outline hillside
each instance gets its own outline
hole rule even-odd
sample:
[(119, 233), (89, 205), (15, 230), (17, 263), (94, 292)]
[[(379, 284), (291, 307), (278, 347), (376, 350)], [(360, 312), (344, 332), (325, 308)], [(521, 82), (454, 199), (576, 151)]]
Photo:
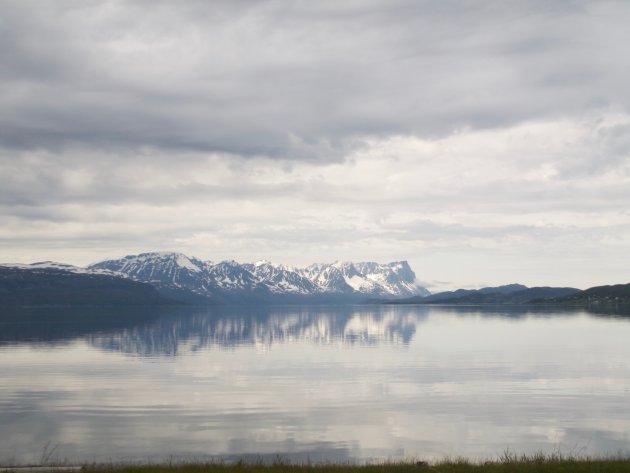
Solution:
[(22, 267), (0, 266), (0, 307), (75, 306), (128, 306), (171, 305), (177, 303), (160, 295), (156, 289), (150, 285), (113, 275), (78, 271), (73, 267), (61, 265), (49, 266), (34, 265), (34, 267)]
[(397, 304), (527, 304), (550, 298), (559, 298), (569, 296), (580, 292), (579, 289), (564, 287), (537, 287), (529, 288), (520, 284), (509, 284), (509, 285), (494, 287), (488, 287), (477, 290), (466, 290), (462, 289), (434, 294), (427, 297), (420, 298), (416, 297), (403, 299), (390, 302)]
[(619, 284), (615, 285), (609, 285), (593, 287), (574, 294), (539, 300), (534, 302), (544, 304), (551, 304), (576, 306), (588, 308), (588, 307), (613, 308), (619, 307), (630, 308), (630, 284)]

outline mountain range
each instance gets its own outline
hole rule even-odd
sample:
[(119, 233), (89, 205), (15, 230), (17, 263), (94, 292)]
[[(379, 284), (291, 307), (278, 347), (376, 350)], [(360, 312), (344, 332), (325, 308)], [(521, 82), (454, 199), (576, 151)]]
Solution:
[[(305, 268), (297, 268), (276, 264), (263, 260), (253, 263), (241, 264), (234, 261), (211, 262), (188, 256), (181, 253), (163, 253), (153, 252), (126, 256), (119, 259), (107, 260), (82, 268), (60, 263), (44, 262), (27, 265), (3, 265), (7, 278), (10, 271), (24, 281), (28, 272), (37, 275), (39, 282), (47, 273), (50, 281), (66, 274), (65, 281), (85, 279), (84, 283), (90, 285), (95, 277), (120, 280), (121, 286), (126, 281), (146, 284), (164, 300), (196, 304), (274, 303), (336, 303), (361, 302), (371, 298), (382, 298), (387, 299), (429, 295), (428, 291), (417, 284), (415, 274), (405, 260), (383, 264), (371, 262), (358, 263), (342, 262), (313, 264)], [(44, 286), (32, 285), (20, 286), (22, 300), (30, 289), (35, 300), (53, 301), (49, 296), (41, 299)], [(62, 285), (63, 291), (71, 300), (82, 299), (79, 295), (70, 297), (69, 288)], [(15, 283), (12, 289), (0, 290), (0, 297), (18, 289)], [(152, 304), (159, 300), (154, 297), (148, 297)], [(98, 295), (95, 304), (101, 303)]]
[(594, 287), (584, 290), (568, 287), (535, 287), (529, 288), (520, 284), (510, 284), (496, 287), (487, 287), (476, 290), (469, 290), (461, 289), (433, 294), (426, 297), (417, 297), (404, 298), (385, 302), (395, 304), (429, 304), (462, 305), (540, 305), (570, 307), (600, 310), (627, 311), (630, 307), (630, 284), (624, 284), (601, 286)]
[(276, 264), (263, 260), (254, 263), (242, 264), (232, 261), (212, 262), (189, 257), (181, 253), (152, 253), (126, 256), (120, 259), (108, 260), (91, 265), (87, 269), (91, 271), (106, 271), (116, 274), (121, 274), (134, 280), (152, 284), (164, 296), (189, 302), (217, 302), (222, 303), (245, 302), (323, 302), (360, 301), (369, 298), (394, 298), (429, 295), (429, 291), (417, 285), (415, 274), (405, 260), (383, 264), (371, 262), (364, 263), (338, 262), (330, 264), (313, 264), (305, 268), (298, 268)]
[(543, 302), (551, 304), (559, 304), (567, 306), (584, 307), (601, 311), (610, 310), (616, 311), (623, 310), (626, 314), (630, 309), (630, 284), (617, 284), (613, 285), (597, 286), (562, 297), (554, 297), (536, 302)]
[(181, 254), (152, 252), (99, 262), (83, 268), (61, 263), (45, 262), (29, 264), (0, 265), (0, 306), (97, 306), (193, 304), (201, 305), (224, 304), (302, 304), (382, 302), (400, 304), (445, 304), (452, 305), (473, 304), (496, 305), (541, 304), (593, 308), (609, 308), (630, 307), (630, 284), (594, 287), (583, 291), (569, 287), (529, 287), (519, 284), (511, 284), (474, 290), (461, 289), (433, 294), (417, 283), (415, 274), (405, 260), (383, 264), (371, 262), (355, 263), (350, 262), (320, 263), (301, 268), (275, 264), (265, 260), (243, 264), (232, 261), (211, 262)]
[(475, 290), (460, 289), (453, 291), (442, 292), (430, 295), (426, 297), (414, 297), (399, 299), (391, 303), (412, 304), (523, 304), (536, 303), (552, 298), (559, 300), (565, 297), (572, 296), (581, 292), (579, 289), (568, 287), (534, 287), (530, 288), (521, 284), (509, 284), (507, 285), (492, 287), (486, 287)]

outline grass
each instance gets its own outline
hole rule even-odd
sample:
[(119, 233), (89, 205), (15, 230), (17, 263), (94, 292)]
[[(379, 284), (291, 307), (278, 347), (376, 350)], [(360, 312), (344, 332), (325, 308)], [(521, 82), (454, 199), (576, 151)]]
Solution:
[[(411, 462), (390, 462), (361, 465), (325, 463), (319, 464), (296, 464), (287, 462), (279, 457), (271, 464), (260, 461), (250, 462), (241, 461), (229, 464), (221, 461), (206, 463), (175, 463), (136, 465), (114, 464), (95, 464), (82, 466), (80, 472), (85, 473), (421, 473), (425, 472), (450, 473), (575, 473), (630, 473), (630, 457), (624, 456), (605, 458), (597, 458), (566, 456), (561, 454), (551, 454), (517, 455), (507, 452), (497, 460), (481, 462), (473, 462), (466, 459), (448, 459), (432, 463), (423, 461)], [(11, 469), (0, 466), (0, 473)], [(64, 466), (58, 465), (60, 471), (63, 471)]]
[(630, 458), (626, 457), (600, 459), (584, 457), (577, 458), (560, 455), (546, 455), (542, 454), (517, 456), (506, 452), (499, 460), (482, 462), (472, 462), (465, 459), (444, 460), (435, 463), (421, 462), (397, 462), (361, 465), (345, 464), (296, 464), (286, 463), (279, 459), (272, 464), (239, 462), (235, 464), (216, 463), (128, 466), (123, 465), (95, 466), (86, 466), (81, 470), (85, 473), (418, 473), (427, 472), (450, 473), (527, 473), (531, 472), (568, 473), (596, 472), (601, 473), (630, 473)]

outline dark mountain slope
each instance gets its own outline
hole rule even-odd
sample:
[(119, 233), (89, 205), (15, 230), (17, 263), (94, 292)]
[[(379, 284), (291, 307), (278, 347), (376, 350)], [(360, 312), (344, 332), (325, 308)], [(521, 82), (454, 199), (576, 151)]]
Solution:
[(46, 306), (124, 306), (165, 305), (175, 304), (175, 302), (161, 296), (151, 285), (111, 275), (74, 272), (70, 270), (55, 268), (31, 268), (0, 266), (0, 306), (7, 307)]
[(540, 287), (531, 288), (518, 284), (511, 284), (504, 286), (483, 288), (478, 290), (461, 290), (439, 293), (423, 298), (412, 298), (402, 299), (392, 303), (411, 304), (524, 304), (548, 298), (568, 296), (580, 292), (579, 289), (572, 288)]
[(584, 307), (630, 307), (630, 284), (619, 284), (617, 285), (610, 285), (593, 287), (586, 290), (562, 297), (560, 296), (549, 299), (539, 300), (535, 302), (542, 303), (577, 306)]
[(486, 287), (476, 290), (459, 289), (455, 291), (450, 291), (433, 294), (424, 299), (428, 302), (435, 301), (442, 301), (456, 299), (478, 295), (493, 294), (508, 294), (527, 289), (526, 286), (519, 284), (511, 284), (507, 285), (494, 287)]

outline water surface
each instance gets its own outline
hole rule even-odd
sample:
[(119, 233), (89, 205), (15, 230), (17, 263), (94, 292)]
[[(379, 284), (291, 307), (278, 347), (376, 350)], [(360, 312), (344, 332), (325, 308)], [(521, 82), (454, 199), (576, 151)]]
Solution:
[(507, 450), (524, 453), (541, 451), (596, 455), (630, 453), (630, 318), (577, 312), (404, 306), (355, 306), (209, 309), (117, 310), (38, 310), (0, 314), (0, 464), (38, 462), (43, 458), (78, 462), (193, 460), (282, 458), (293, 461), (365, 461), (465, 456), (473, 458), (493, 458)]

